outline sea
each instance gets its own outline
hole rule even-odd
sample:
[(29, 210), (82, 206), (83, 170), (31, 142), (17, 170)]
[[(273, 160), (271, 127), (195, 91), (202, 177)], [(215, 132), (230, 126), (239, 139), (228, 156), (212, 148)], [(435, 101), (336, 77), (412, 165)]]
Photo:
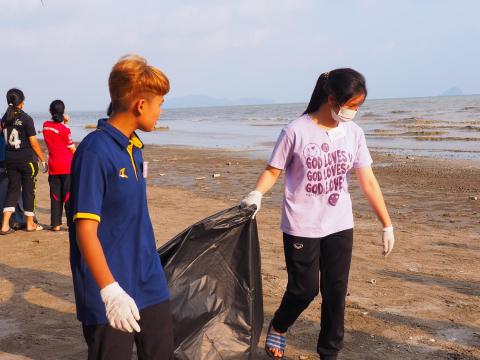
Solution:
[[(451, 159), (480, 160), (480, 95), (465, 96), (366, 100), (354, 121), (364, 130), (370, 150), (409, 156), (422, 156)], [(165, 109), (157, 125), (159, 129), (150, 133), (138, 133), (145, 144), (152, 144), (200, 148), (226, 149), (238, 152), (243, 156), (267, 159), (282, 128), (302, 114), (306, 107), (306, 103), (288, 103), (263, 105)], [(99, 118), (106, 117), (105, 110), (97, 111), (71, 112), (70, 128), (75, 141), (81, 141), (92, 129)], [(30, 113), (34, 119), (37, 129), (41, 129), (43, 121), (49, 118), (48, 112), (42, 113)]]

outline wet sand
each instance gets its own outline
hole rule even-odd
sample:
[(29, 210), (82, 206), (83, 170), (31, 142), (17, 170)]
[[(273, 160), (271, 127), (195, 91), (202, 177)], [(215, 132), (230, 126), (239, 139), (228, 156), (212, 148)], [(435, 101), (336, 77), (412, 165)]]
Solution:
[[(381, 256), (380, 227), (352, 176), (351, 187), (356, 223), (354, 249), (347, 302), (345, 347), (339, 359), (480, 359), (480, 200), (470, 200), (475, 197), (480, 198), (480, 162), (473, 162), (400, 157), (374, 153), (374, 168), (385, 195), (396, 230), (396, 246), (388, 259)], [(75, 319), (73, 294), (68, 259), (68, 240), (66, 232), (56, 233), (45, 231), (30, 233), (20, 232), (0, 238), (0, 359), (82, 359), (86, 357), (80, 325)], [(266, 162), (243, 157), (240, 152), (149, 146), (145, 149), (144, 158), (149, 161), (149, 205), (159, 246), (194, 222), (239, 202), (252, 188)], [(265, 198), (258, 220), (262, 254), (262, 270), (266, 327), (280, 301), (287, 282), (279, 225), (282, 187), (281, 180)], [(315, 359), (316, 341), (319, 329), (319, 309), (321, 301), (318, 297), (303, 314), (288, 333), (287, 355), (293, 359)], [(39, 175), (38, 197), (38, 213), (41, 223), (49, 223), (49, 205), (47, 175)], [(262, 336), (257, 358), (265, 359)]]

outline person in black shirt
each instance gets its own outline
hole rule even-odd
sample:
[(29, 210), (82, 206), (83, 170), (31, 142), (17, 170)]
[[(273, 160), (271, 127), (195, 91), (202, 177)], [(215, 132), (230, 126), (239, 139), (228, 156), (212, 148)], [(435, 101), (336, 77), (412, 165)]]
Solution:
[(9, 227), (9, 221), (11, 216), (14, 211), (21, 191), (23, 199), (24, 213), (26, 217), (26, 231), (42, 230), (42, 227), (34, 223), (36, 180), (38, 172), (38, 157), (41, 161), (44, 173), (47, 169), (45, 157), (36, 138), (36, 133), (33, 120), (30, 116), (23, 111), (25, 97), (22, 91), (18, 89), (10, 89), (7, 93), (7, 99), (8, 107), (1, 121), (1, 126), (5, 138), (6, 150), (6, 164), (8, 180), (8, 190), (4, 205), (2, 226), (0, 231), (0, 235), (4, 235), (15, 231)]

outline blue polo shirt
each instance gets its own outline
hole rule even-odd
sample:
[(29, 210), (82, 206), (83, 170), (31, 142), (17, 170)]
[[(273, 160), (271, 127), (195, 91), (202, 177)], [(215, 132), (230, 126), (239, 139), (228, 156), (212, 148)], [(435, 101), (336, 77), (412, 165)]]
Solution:
[(135, 301), (140, 310), (167, 300), (169, 296), (166, 278), (157, 252), (153, 229), (147, 206), (146, 185), (142, 173), (143, 165), (142, 152), (143, 144), (134, 133), (130, 140), (105, 120), (99, 120), (97, 129), (84, 138), (74, 155), (71, 171), (71, 196), (69, 220), (70, 242), (70, 257), (77, 311), (77, 318), (86, 325), (103, 324), (108, 323), (105, 312), (105, 307), (100, 296), (100, 290), (88, 268), (78, 248), (74, 223), (75, 219), (93, 219), (99, 222), (98, 229), (98, 236), (111, 271), (116, 281)]

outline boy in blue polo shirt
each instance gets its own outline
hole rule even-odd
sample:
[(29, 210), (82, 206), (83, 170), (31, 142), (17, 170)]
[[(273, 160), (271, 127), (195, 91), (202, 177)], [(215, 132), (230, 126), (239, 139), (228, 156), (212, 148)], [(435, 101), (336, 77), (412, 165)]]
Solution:
[(71, 173), (70, 250), (70, 256), (77, 310), (77, 318), (83, 323), (83, 332), (88, 348), (88, 359), (131, 359), (134, 341), (139, 359), (173, 359), (173, 330), (167, 283), (156, 249), (155, 239), (147, 205), (145, 180), (143, 176), (142, 144), (134, 130), (152, 131), (160, 114), (164, 96), (169, 90), (169, 81), (161, 71), (151, 66), (142, 57), (131, 55), (121, 59), (114, 65), (109, 78), (112, 112), (108, 119), (99, 120), (97, 130), (85, 137), (74, 156)]

